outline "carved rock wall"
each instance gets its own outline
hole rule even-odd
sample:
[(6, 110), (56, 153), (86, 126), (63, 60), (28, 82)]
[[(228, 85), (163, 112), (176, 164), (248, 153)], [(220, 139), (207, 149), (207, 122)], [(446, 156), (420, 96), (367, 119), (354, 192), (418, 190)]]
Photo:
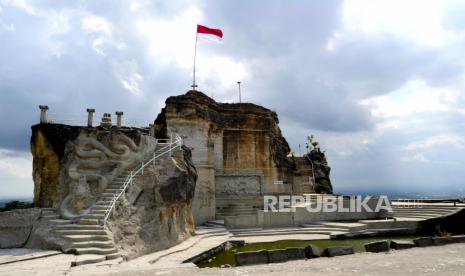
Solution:
[(59, 209), (61, 216), (70, 219), (76, 218), (86, 214), (91, 206), (96, 202), (105, 188), (113, 179), (124, 171), (139, 163), (152, 153), (155, 147), (155, 142), (153, 138), (142, 134), (139, 130), (111, 128), (110, 129), (77, 127), (55, 124), (40, 124), (32, 127), (31, 149), (33, 156), (33, 177), (35, 185), (34, 201), (37, 207), (51, 207)]
[(109, 227), (114, 234), (114, 238), (120, 252), (128, 259), (170, 247), (184, 240), (194, 234), (195, 227), (191, 209), (191, 205), (194, 194), (197, 176), (195, 168), (190, 159), (190, 150), (184, 147), (183, 151), (170, 158), (165, 158), (156, 165), (147, 167), (143, 176), (139, 176), (127, 192), (122, 204), (116, 209), (109, 222)]

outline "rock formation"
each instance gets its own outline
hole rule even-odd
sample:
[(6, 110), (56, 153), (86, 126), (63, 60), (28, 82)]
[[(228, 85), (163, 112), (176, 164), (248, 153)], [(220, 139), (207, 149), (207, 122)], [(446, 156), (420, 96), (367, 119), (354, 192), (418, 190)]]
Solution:
[(315, 179), (314, 190), (316, 193), (325, 194), (333, 194), (333, 189), (330, 178), (330, 171), (331, 169), (328, 164), (325, 154), (321, 151), (319, 147), (318, 147), (310, 151), (310, 153), (306, 154), (305, 157), (312, 167)]
[(31, 149), (33, 156), (33, 176), (35, 184), (34, 202), (37, 207), (50, 207), (59, 208), (61, 216), (69, 219), (85, 215), (89, 209), (97, 200), (110, 181), (122, 172), (140, 162), (153, 152), (155, 145), (155, 140), (147, 135), (142, 135), (141, 130), (112, 128), (108, 130), (102, 127), (94, 128), (77, 127), (55, 124), (40, 124), (32, 127)]
[(167, 248), (180, 242), (194, 234), (195, 227), (191, 210), (191, 202), (193, 198), (197, 176), (195, 168), (190, 161), (190, 150), (184, 147), (182, 153), (162, 161), (156, 166), (149, 166), (142, 177), (139, 177), (135, 183), (131, 185), (120, 207), (118, 207), (109, 222), (109, 227), (113, 233), (119, 252), (129, 259), (145, 254)]
[[(59, 234), (64, 231), (59, 229), (80, 229), (89, 224), (103, 228), (103, 213), (107, 207), (99, 204), (110, 201), (108, 192), (118, 193), (122, 184), (128, 173), (153, 157), (158, 149), (166, 146), (161, 144), (144, 129), (111, 126), (106, 113), (104, 123), (97, 127), (82, 127), (44, 123), (32, 126), (31, 149), (33, 156), (34, 202), (36, 207), (40, 207), (37, 219), (23, 227), (31, 233), (20, 242), (27, 247), (68, 251), (74, 247), (73, 241)], [(107, 223), (109, 233), (125, 258), (131, 258), (168, 247), (182, 241), (194, 233), (194, 226), (191, 203), (194, 195), (197, 173), (191, 161), (191, 152), (189, 148), (183, 147), (165, 154), (144, 168), (143, 174), (136, 177), (121, 198)], [(3, 214), (14, 219), (16, 210)], [(25, 224), (18, 220), (17, 225)]]
[[(193, 160), (198, 172), (199, 176), (194, 199), (195, 220), (198, 225), (206, 221), (221, 217), (221, 212), (227, 212), (231, 207), (240, 204), (243, 210), (250, 208), (250, 213), (263, 204), (263, 195), (278, 194), (293, 194), (302, 192), (302, 181), (309, 183), (308, 176), (303, 176), (297, 171), (295, 161), (287, 157), (290, 152), (290, 148), (279, 127), (278, 115), (272, 110), (250, 103), (219, 103), (198, 91), (190, 91), (183, 95), (167, 98), (165, 107), (154, 122), (157, 137), (166, 139), (166, 133), (171, 132), (180, 133), (185, 139), (185, 144), (193, 149)], [(302, 163), (303, 169), (309, 170), (309, 164)]]

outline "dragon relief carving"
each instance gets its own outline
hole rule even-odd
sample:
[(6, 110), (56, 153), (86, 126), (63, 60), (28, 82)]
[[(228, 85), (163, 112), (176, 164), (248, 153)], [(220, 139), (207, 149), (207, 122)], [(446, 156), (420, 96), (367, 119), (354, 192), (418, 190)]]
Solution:
[(69, 219), (75, 219), (87, 214), (92, 206), (95, 204), (109, 183), (126, 169), (133, 167), (136, 162), (140, 162), (148, 152), (152, 152), (155, 147), (154, 138), (142, 134), (139, 146), (130, 138), (122, 133), (110, 135), (104, 142), (100, 141), (95, 137), (89, 136), (86, 134), (80, 134), (76, 140), (73, 147), (74, 154), (66, 172), (66, 182), (68, 189), (68, 193), (60, 206), (60, 212), (63, 217)]

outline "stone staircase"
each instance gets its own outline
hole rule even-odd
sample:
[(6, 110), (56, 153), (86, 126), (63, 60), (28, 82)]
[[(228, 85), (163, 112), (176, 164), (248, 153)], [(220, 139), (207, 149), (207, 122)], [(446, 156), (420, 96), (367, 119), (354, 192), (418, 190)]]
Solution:
[(305, 224), (300, 227), (271, 228), (267, 229), (258, 228), (248, 229), (233, 229), (229, 230), (233, 235), (235, 237), (263, 236), (276, 236), (285, 235), (289, 236), (298, 235), (328, 235), (349, 233), (350, 231), (354, 231), (362, 228), (367, 226), (363, 224), (351, 223), (339, 223), (319, 222), (315, 222), (317, 223)]
[(261, 208), (260, 207), (251, 205), (247, 203), (236, 203), (232, 204), (228, 204), (227, 206), (217, 207), (216, 210), (216, 219), (220, 220), (223, 219), (228, 216), (232, 216), (251, 215), (255, 215), (257, 211)]
[(407, 206), (397, 205), (393, 205), (393, 217), (397, 218), (410, 219), (417, 219), (422, 220), (429, 219), (451, 214), (464, 208), (463, 206), (444, 205), (438, 204), (421, 204), (423, 205)]
[[(43, 209), (42, 218), (49, 220), (49, 222), (55, 225), (53, 231), (58, 236), (63, 238), (66, 242), (62, 249), (66, 253), (72, 253), (78, 255), (77, 259), (71, 264), (74, 266), (101, 262), (111, 260), (115, 262), (122, 262), (121, 256), (116, 248), (112, 237), (112, 233), (105, 227), (105, 216), (112, 203), (112, 199), (123, 190), (125, 181), (133, 169), (127, 169), (117, 177), (106, 187), (98, 201), (93, 205), (88, 213), (75, 221), (61, 219), (54, 209)], [(168, 143), (158, 143), (154, 155), (159, 154)]]

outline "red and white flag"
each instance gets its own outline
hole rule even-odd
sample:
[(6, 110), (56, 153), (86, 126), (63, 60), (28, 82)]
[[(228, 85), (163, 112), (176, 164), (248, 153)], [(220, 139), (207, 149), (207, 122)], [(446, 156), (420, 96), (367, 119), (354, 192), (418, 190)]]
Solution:
[(202, 41), (206, 41), (211, 42), (209, 41), (220, 43), (222, 42), (223, 33), (221, 29), (214, 29), (201, 25), (197, 25), (197, 33), (198, 39)]

